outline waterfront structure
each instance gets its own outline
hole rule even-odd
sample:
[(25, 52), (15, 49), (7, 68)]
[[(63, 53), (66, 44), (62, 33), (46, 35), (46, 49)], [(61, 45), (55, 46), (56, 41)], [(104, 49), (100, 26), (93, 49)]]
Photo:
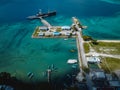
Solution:
[(98, 57), (92, 56), (94, 57), (86, 57), (88, 63), (100, 63), (100, 58)]
[(70, 32), (66, 32), (65, 34), (66, 36), (70, 36), (71, 33)]
[(39, 32), (38, 36), (39, 35), (40, 36), (44, 36), (44, 33), (43, 32)]
[(69, 26), (62, 26), (61, 29), (64, 30), (71, 30), (71, 27)]
[(39, 30), (44, 31), (48, 31), (49, 29), (47, 27), (43, 26), (44, 27), (39, 27)]
[(39, 19), (41, 16), (43, 18), (56, 15), (56, 11), (50, 11), (52, 12), (48, 11), (47, 13), (42, 13), (41, 9), (39, 9), (39, 11), (36, 15), (28, 16), (27, 18), (32, 20), (35, 19)]
[(51, 36), (53, 34), (50, 32), (45, 32), (45, 36)]
[[(42, 37), (47, 38), (53, 37), (52, 38), (57, 36), (58, 37), (66, 37), (64, 38), (69, 37), (77, 37), (76, 40), (77, 38), (78, 47), (77, 45), (78, 49), (78, 53), (80, 54), (78, 54), (80, 65), (81, 68), (82, 66), (88, 68), (87, 61), (86, 59), (84, 50), (83, 45), (83, 39), (81, 35), (83, 34), (81, 33), (83, 28), (83, 27), (80, 23), (77, 18), (73, 17), (72, 18), (74, 25), (73, 23), (71, 27), (69, 26), (52, 26), (45, 20), (41, 17), (40, 18), (41, 22), (46, 26), (43, 27), (39, 27), (39, 30), (36, 28), (32, 36), (32, 38), (44, 38)], [(44, 31), (44, 35), (43, 33)]]
[(91, 75), (91, 79), (95, 81), (105, 81), (106, 80), (106, 76), (104, 72), (105, 71), (99, 70), (95, 70), (90, 73)]
[(52, 27), (49, 22), (48, 22), (41, 17), (39, 18), (43, 24), (47, 27), (48, 27), (48, 29), (52, 28)]
[(84, 41), (81, 35), (82, 35), (82, 31), (83, 27), (81, 27), (81, 25), (78, 20), (77, 18), (73, 17), (72, 17), (74, 25), (74, 27), (77, 31), (76, 30), (77, 37), (78, 49), (79, 55), (78, 53), (79, 57), (80, 58), (82, 59), (78, 61), (82, 62), (82, 65), (81, 66), (85, 67), (83, 68), (88, 68), (87, 60), (86, 59), (84, 50), (83, 45), (83, 41)]

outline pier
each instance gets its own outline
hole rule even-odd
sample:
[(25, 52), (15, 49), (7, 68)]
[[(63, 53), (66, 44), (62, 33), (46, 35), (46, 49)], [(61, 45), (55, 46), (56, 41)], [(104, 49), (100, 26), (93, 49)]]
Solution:
[[(78, 20), (74, 17), (72, 18), (74, 23), (75, 27), (77, 30), (76, 35), (77, 33), (77, 43), (78, 47), (77, 45), (78, 49), (79, 62), (81, 62), (80, 64), (80, 68), (83, 64), (83, 68), (84, 67), (88, 68), (87, 60), (86, 59), (83, 45), (83, 39), (81, 35), (83, 34), (81, 34), (82, 30), (81, 27), (82, 27)], [(82, 64), (81, 65), (81, 63), (82, 63)]]
[[(42, 21), (41, 22), (46, 26), (42, 27), (37, 27), (34, 32), (32, 36), (32, 38), (55, 38), (53, 37), (58, 38), (62, 38), (71, 37), (75, 37), (77, 41), (78, 54), (78, 58), (80, 63), (80, 67), (83, 67), (88, 68), (87, 60), (86, 59), (84, 50), (83, 43), (84, 42), (82, 36), (82, 29), (86, 28), (86, 26), (82, 26), (78, 19), (74, 17), (72, 17), (73, 23), (72, 27), (68, 27), (64, 26), (60, 27), (61, 26), (52, 26), (45, 20), (41, 17), (38, 18)], [(74, 27), (75, 29), (72, 28)]]
[(81, 33), (79, 32), (77, 32), (77, 36), (78, 44), (79, 49), (78, 47), (79, 51), (78, 49), (79, 53), (78, 54), (80, 55), (81, 61), (83, 66), (87, 68), (88, 68), (87, 60), (86, 59), (83, 45), (83, 40), (81, 36)]
[(51, 28), (52, 26), (45, 20), (41, 17), (39, 17), (41, 21), (46, 27)]

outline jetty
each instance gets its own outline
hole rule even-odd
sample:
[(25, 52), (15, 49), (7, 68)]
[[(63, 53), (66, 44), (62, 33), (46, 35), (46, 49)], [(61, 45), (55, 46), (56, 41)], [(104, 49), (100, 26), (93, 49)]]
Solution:
[(43, 24), (45, 26), (40, 26), (36, 27), (36, 28), (33, 34), (32, 33), (32, 38), (62, 38), (75, 37), (77, 41), (78, 54), (78, 58), (81, 65), (80, 66), (80, 67), (84, 67), (88, 68), (87, 60), (86, 59), (84, 50), (83, 43), (84, 42), (82, 36), (82, 29), (83, 29), (87, 28), (87, 26), (83, 26), (79, 21), (77, 18), (73, 17), (72, 18), (73, 22), (72, 26), (52, 26), (51, 24), (41, 17), (39, 17), (39, 18)]
[(39, 18), (43, 24), (45, 26), (37, 26), (34, 31), (32, 35), (32, 38), (65, 38), (72, 37), (76, 37), (76, 31), (73, 30), (71, 26), (52, 26), (51, 24), (41, 17), (39, 17)]
[(86, 27), (88, 26), (83, 26), (79, 21), (77, 18), (73, 17), (72, 18), (73, 22), (72, 26), (52, 26), (51, 24), (41, 17), (39, 17), (39, 18), (43, 24), (45, 26), (40, 26), (36, 27), (36, 28), (33, 34), (32, 33), (32, 38), (62, 38), (75, 37), (77, 41), (78, 55), (78, 57), (80, 64), (81, 69), (83, 67), (89, 68), (88, 67), (87, 61), (86, 59), (84, 50), (83, 43), (84, 42), (82, 36), (82, 29), (88, 28)]
[(49, 22), (48, 22), (44, 19), (41, 17), (39, 17), (39, 18), (44, 25), (49, 28), (51, 28), (52, 27)]
[(77, 45), (78, 49), (79, 62), (80, 62), (82, 63), (79, 63), (83, 65), (79, 65), (82, 66), (88, 68), (87, 60), (86, 59), (84, 50), (83, 43), (84, 42), (82, 36), (81, 37), (82, 33), (82, 29), (83, 27), (80, 23), (77, 18), (73, 17), (72, 17), (74, 25), (77, 30), (76, 35), (77, 33), (77, 43), (78, 47)]

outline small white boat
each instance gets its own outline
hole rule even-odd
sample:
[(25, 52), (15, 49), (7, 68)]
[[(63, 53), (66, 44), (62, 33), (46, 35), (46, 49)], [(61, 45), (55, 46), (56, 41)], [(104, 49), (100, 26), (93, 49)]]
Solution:
[(68, 40), (66, 37), (64, 40)]
[(69, 64), (72, 64), (77, 63), (77, 60), (75, 59), (70, 59), (66, 62)]

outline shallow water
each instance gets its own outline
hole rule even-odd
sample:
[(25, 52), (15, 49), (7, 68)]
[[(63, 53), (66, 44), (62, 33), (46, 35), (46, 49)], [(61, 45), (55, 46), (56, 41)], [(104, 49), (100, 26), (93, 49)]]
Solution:
[[(29, 81), (27, 74), (28, 72), (32, 72), (34, 73), (34, 77), (30, 80), (36, 81), (47, 80), (47, 77), (44, 77), (43, 73), (44, 74), (50, 65), (51, 66), (53, 63), (57, 70), (54, 72), (53, 77), (61, 77), (63, 74), (63, 76), (72, 70), (71, 66), (67, 64), (67, 60), (71, 58), (76, 59), (77, 59), (77, 53), (76, 42), (75, 38), (69, 38), (68, 40), (64, 40), (64, 38), (58, 39), (35, 39), (31, 38), (31, 33), (32, 31), (27, 30), (29, 29), (24, 28), (24, 24), (22, 24), (18, 23), (18, 24), (11, 26), (7, 26), (8, 29), (4, 31), (2, 31), (3, 39), (0, 39), (1, 44), (0, 49), (1, 47), (0, 54), (1, 52), (0, 57), (0, 72), (5, 71), (11, 73), (12, 75), (17, 77), (18, 79), (23, 80)], [(74, 53), (70, 52), (71, 49), (75, 49), (75, 51)], [(19, 28), (21, 29), (16, 30), (16, 27), (22, 27), (23, 29)], [(5, 36), (8, 34), (10, 36)], [(6, 26), (2, 28), (6, 28)]]
[[(80, 19), (80, 21), (83, 25), (87, 25), (89, 27), (85, 30), (83, 30), (83, 34), (91, 36), (96, 39), (120, 39), (120, 24), (119, 26), (120, 18), (120, 4), (109, 3), (102, 0), (61, 0), (63, 1), (57, 0), (56, 1), (50, 0), (52, 1), (46, 0), (30, 0), (32, 1), (26, 0), (1, 0), (0, 3), (0, 71), (6, 71), (10, 72), (13, 76), (16, 76), (20, 79), (28, 81), (27, 73), (29, 72), (33, 72), (34, 74), (33, 81), (42, 80), (42, 79), (46, 80), (46, 77), (43, 78), (43, 72), (45, 72), (49, 65), (54, 64), (57, 69), (58, 67), (58, 72), (56, 72), (53, 76), (60, 77), (70, 71), (71, 71), (71, 66), (67, 64), (66, 63), (69, 58), (77, 58), (76, 42), (75, 40), (70, 39), (67, 41), (62, 40), (64, 39), (32, 39), (31, 36), (36, 26), (41, 25), (43, 24), (38, 20), (30, 21), (25, 18), (30, 15), (36, 14), (39, 8), (43, 9), (43, 11), (47, 11), (48, 7), (51, 10), (55, 10), (57, 11), (57, 15), (53, 17), (46, 18), (47, 21), (52, 25), (71, 25), (72, 21), (71, 17), (75, 16)], [(69, 49), (74, 48), (76, 51), (75, 53), (71, 53)]]

